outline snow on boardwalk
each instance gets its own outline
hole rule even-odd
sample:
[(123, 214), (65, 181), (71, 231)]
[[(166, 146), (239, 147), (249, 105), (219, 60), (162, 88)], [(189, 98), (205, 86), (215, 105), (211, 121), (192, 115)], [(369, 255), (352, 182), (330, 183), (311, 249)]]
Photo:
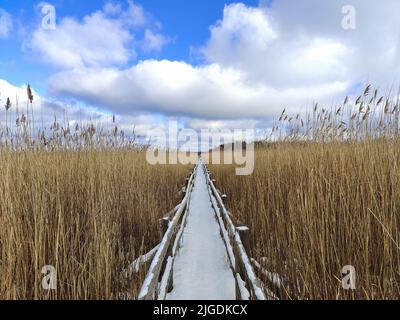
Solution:
[(170, 300), (235, 300), (235, 281), (231, 270), (228, 263), (228, 259), (225, 247), (220, 234), (219, 226), (217, 221), (211, 204), (206, 182), (206, 179), (201, 162), (197, 168), (197, 175), (192, 193), (187, 220), (187, 224), (184, 230), (182, 245), (175, 259), (173, 273), (173, 290), (166, 298)]

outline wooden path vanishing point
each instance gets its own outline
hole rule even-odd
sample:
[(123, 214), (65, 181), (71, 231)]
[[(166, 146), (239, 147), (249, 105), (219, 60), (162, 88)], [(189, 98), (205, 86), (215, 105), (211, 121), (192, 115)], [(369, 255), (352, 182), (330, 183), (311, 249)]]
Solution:
[[(183, 191), (184, 195), (183, 201), (166, 217), (162, 219), (163, 237), (161, 243), (148, 253), (138, 258), (122, 273), (126, 280), (133, 273), (139, 272), (139, 268), (148, 267), (147, 275), (140, 290), (138, 300), (250, 300), (280, 299), (285, 293), (285, 288), (279, 276), (263, 269), (259, 263), (248, 256), (249, 248), (249, 229), (244, 226), (235, 226), (232, 214), (227, 211), (223, 200), (227, 198), (218, 191), (207, 168), (200, 159), (196, 166), (191, 174)], [(270, 284), (265, 286), (259, 279), (260, 276)]]

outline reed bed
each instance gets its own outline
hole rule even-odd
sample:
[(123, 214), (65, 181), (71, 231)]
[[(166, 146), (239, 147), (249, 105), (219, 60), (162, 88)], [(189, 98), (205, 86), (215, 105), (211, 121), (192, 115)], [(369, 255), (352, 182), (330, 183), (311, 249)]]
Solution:
[[(125, 132), (119, 129), (114, 116), (111, 124), (103, 125), (92, 122), (82, 122), (60, 121), (55, 117), (53, 123), (45, 124), (34, 115), (34, 97), (31, 88), (28, 84), (26, 109), (8, 97), (5, 101), (5, 119), (0, 124), (0, 299), (135, 299), (146, 271), (142, 270), (130, 278), (121, 276), (123, 270), (137, 257), (151, 250), (161, 239), (159, 220), (181, 200), (179, 192), (190, 169), (184, 166), (150, 166), (146, 160), (146, 148), (137, 143), (135, 132)], [(57, 290), (44, 290), (41, 284), (45, 275), (41, 273), (44, 266), (53, 266), (57, 273)]]
[[(368, 86), (362, 96), (350, 104), (347, 97), (343, 105), (327, 110), (316, 106), (306, 122), (300, 115), (290, 116), (283, 112), (270, 138), (264, 142), (255, 144), (255, 170), (253, 175), (245, 177), (235, 176), (234, 165), (210, 166), (221, 192), (228, 194), (228, 207), (238, 221), (249, 226), (251, 231), (252, 255), (269, 272), (279, 274), (284, 284), (287, 299), (400, 299), (400, 293), (400, 144), (398, 114), (398, 99), (381, 98)], [(354, 266), (356, 273), (356, 290), (344, 290), (342, 286), (342, 270), (343, 266)], [(270, 286), (268, 277), (261, 275), (264, 284)]]
[[(143, 270), (131, 279), (121, 279), (121, 272), (137, 257), (151, 250), (161, 239), (158, 220), (181, 200), (179, 192), (190, 169), (183, 166), (151, 166), (147, 164), (144, 152), (132, 150), (106, 151), (56, 151), (50, 152), (1, 150), (0, 158), (0, 299), (118, 299), (135, 298), (145, 275)], [(57, 271), (57, 290), (43, 290), (41, 269), (46, 265), (53, 265)]]
[[(400, 205), (400, 125), (399, 99), (390, 94), (384, 97), (368, 85), (361, 95), (352, 101), (347, 97), (342, 104), (326, 108), (315, 105), (310, 113), (290, 115), (285, 109), (266, 140), (255, 144), (255, 173), (250, 176), (235, 176), (235, 165), (210, 165), (218, 186), (228, 197), (228, 207), (236, 221), (250, 226), (251, 255), (269, 272), (278, 274), (284, 285), (285, 296), (289, 299), (381, 299), (400, 298), (400, 219), (398, 213)], [(151, 166), (146, 161), (146, 147), (138, 143), (135, 132), (125, 132), (119, 129), (113, 116), (111, 130), (98, 125), (55, 121), (47, 128), (34, 122), (32, 90), (28, 87), (26, 112), (16, 111), (16, 121), (11, 120), (10, 111), (14, 106), (8, 98), (5, 105), (6, 117), (0, 130), (0, 299), (135, 299), (145, 275), (145, 268), (130, 278), (121, 278), (121, 272), (136, 258), (152, 249), (160, 240), (159, 219), (181, 200), (180, 190), (190, 169), (186, 166)], [(41, 267), (52, 264), (57, 271), (57, 290), (43, 290)], [(348, 264), (356, 269), (356, 290), (342, 289), (342, 268)], [(270, 286), (268, 278), (259, 274), (265, 286)]]
[[(115, 116), (107, 124), (90, 121), (69, 121), (66, 110), (63, 122), (55, 115), (53, 123), (44, 123), (42, 114), (39, 118), (34, 113), (34, 97), (32, 88), (28, 84), (26, 108), (20, 105), (18, 97), (14, 102), (9, 97), (5, 101), (5, 120), (0, 122), (0, 299), (135, 299), (146, 274), (146, 266), (142, 267), (139, 272), (124, 276), (124, 271), (137, 258), (153, 249), (161, 241), (160, 219), (182, 200), (181, 191), (191, 166), (178, 165), (172, 166), (150, 165), (146, 158), (147, 146), (139, 142), (134, 129), (126, 131), (120, 129)], [(45, 274), (41, 274), (44, 266), (53, 266), (57, 273), (56, 290), (46, 290), (41, 286)]]

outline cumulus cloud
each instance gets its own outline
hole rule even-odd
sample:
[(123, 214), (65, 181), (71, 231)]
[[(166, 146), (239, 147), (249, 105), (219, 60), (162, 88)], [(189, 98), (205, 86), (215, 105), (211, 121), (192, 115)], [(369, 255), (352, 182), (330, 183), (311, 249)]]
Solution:
[(161, 34), (155, 33), (150, 29), (153, 23), (142, 8), (129, 0), (125, 9), (121, 3), (107, 2), (103, 9), (83, 17), (81, 21), (70, 17), (62, 18), (55, 30), (45, 30), (39, 26), (33, 33), (30, 40), (26, 43), (27, 47), (38, 53), (42, 60), (55, 66), (67, 69), (101, 67), (126, 65), (131, 59), (136, 57), (135, 44), (136, 37), (135, 30), (141, 27), (146, 27), (144, 39), (140, 41), (147, 51), (160, 50), (166, 42)]
[[(0, 124), (5, 124), (6, 120), (5, 116), (6, 112), (5, 105), (8, 98), (10, 99), (11, 107), (8, 112), (8, 125), (15, 122), (17, 115), (27, 114), (26, 109), (28, 104), (27, 89), (27, 84), (17, 86), (3, 79), (0, 79)], [(43, 122), (47, 124), (54, 120), (54, 115), (56, 114), (63, 115), (63, 105), (54, 101), (47, 100), (40, 96), (32, 87), (33, 97), (34, 95), (33, 112), (39, 117), (43, 113)]]
[[(18, 115), (20, 116), (23, 114), (27, 115), (26, 109), (28, 105), (27, 88), (27, 84), (17, 86), (3, 79), (0, 79), (0, 125), (5, 125), (7, 121), (8, 126), (13, 126)], [(62, 116), (64, 113), (64, 108), (63, 104), (56, 101), (57, 100), (51, 101), (41, 97), (32, 87), (32, 91), (34, 98), (32, 108), (37, 117), (36, 120), (42, 122), (47, 125), (53, 121), (54, 121), (54, 115)], [(8, 117), (6, 117), (6, 110), (5, 105), (8, 98), (10, 99), (11, 107), (8, 111)], [(29, 118), (31, 115), (31, 108), (29, 105)], [(71, 116), (74, 116), (72, 109), (71, 110)]]
[(278, 38), (278, 35), (272, 26), (269, 18), (265, 12), (259, 8), (248, 7), (241, 3), (225, 6), (223, 14), (223, 18), (214, 25), (210, 27), (211, 36), (206, 47), (202, 50), (208, 60), (219, 64), (222, 66), (231, 66), (242, 69), (247, 69), (250, 64), (260, 64), (260, 57), (265, 60), (273, 42)]
[(319, 98), (341, 92), (346, 88), (346, 83), (338, 82), (328, 86), (322, 85), (311, 87), (301, 87), (284, 90), (278, 90), (262, 84), (255, 86), (242, 81), (243, 77), (241, 72), (232, 68), (223, 68), (217, 64), (195, 67), (184, 62), (161, 60), (145, 60), (129, 69), (123, 70), (109, 68), (76, 70), (59, 73), (50, 80), (52, 90), (57, 94), (71, 95), (78, 98), (104, 107), (111, 106), (116, 113), (128, 114), (137, 111), (157, 112), (170, 115), (183, 115), (197, 117), (227, 119), (245, 117), (273, 116), (287, 103), (296, 104), (297, 101), (303, 101), (309, 97)]
[(10, 14), (6, 11), (4, 9), (0, 8), (0, 39), (8, 37), (12, 29), (13, 25), (12, 18)]
[[(7, 98), (11, 98), (9, 99), (13, 102), (14, 106), (17, 99), (19, 100), (20, 106), (25, 106), (28, 101), (27, 94), (27, 86), (25, 85), (19, 86), (15, 86), (7, 81), (2, 79), (0, 79), (0, 110), (1, 110), (5, 109), (3, 107), (6, 102)], [(35, 100), (36, 100), (38, 96), (36, 92), (34, 92), (33, 91)]]
[(128, 1), (128, 9), (124, 12), (122, 14), (121, 18), (126, 25), (133, 27), (140, 27), (144, 26), (148, 23), (150, 19), (148, 15), (141, 6), (137, 5), (132, 1)]
[(109, 19), (101, 12), (97, 12), (85, 17), (81, 23), (71, 18), (66, 18), (62, 20), (55, 30), (45, 30), (39, 27), (33, 35), (31, 46), (41, 53), (43, 59), (57, 66), (68, 68), (74, 68), (88, 66), (123, 64), (128, 63), (131, 53), (127, 45), (132, 39), (130, 33), (123, 29), (121, 25), (115, 20)]
[[(327, 1), (310, 0), (302, 1), (278, 0), (272, 2), (270, 6), (262, 6), (258, 8), (249, 8), (242, 4), (233, 4), (225, 7), (223, 19), (210, 28), (211, 37), (203, 51), (208, 61), (229, 67), (233, 66), (245, 72), (247, 81), (261, 82), (277, 88), (282, 88), (340, 81), (364, 81), (368, 77), (379, 84), (384, 83), (388, 76), (393, 77), (399, 70), (399, 22), (397, 15), (400, 5), (399, 1), (389, 0), (379, 4), (371, 0), (349, 0)], [(346, 5), (353, 5), (356, 11), (356, 30), (346, 30), (342, 28), (342, 8)]]
[[(28, 116), (31, 120), (31, 110), (33, 110), (35, 122), (37, 127), (41, 127), (42, 121), (46, 129), (54, 122), (55, 117), (60, 120), (64, 121), (68, 120), (69, 124), (73, 125), (82, 119), (83, 124), (91, 121), (97, 124), (110, 124), (112, 117), (109, 112), (100, 112), (97, 108), (87, 105), (82, 105), (73, 101), (58, 100), (58, 99), (41, 96), (34, 88), (31, 88), (34, 97), (32, 107), (29, 103), (27, 95), (27, 84), (19, 85), (15, 85), (3, 79), (0, 79), (0, 125), (5, 125), (6, 121), (6, 110), (5, 105), (9, 97), (12, 106), (8, 111), (8, 125), (12, 126), (18, 116), (27, 115), (27, 108), (29, 105), (29, 112)], [(135, 122), (135, 117), (121, 117), (119, 123), (124, 128), (131, 130)], [(151, 128), (151, 123), (154, 127), (155, 124), (150, 122), (147, 117), (139, 117), (140, 121), (146, 120), (140, 128)]]
[[(226, 6), (223, 15), (223, 19), (210, 28), (211, 35), (206, 47), (202, 50), (207, 60), (225, 67), (234, 67), (245, 73), (245, 81), (260, 82), (275, 88), (289, 88), (340, 81), (345, 81), (347, 77), (347, 65), (344, 63), (351, 53), (351, 49), (339, 39), (315, 32), (304, 33), (301, 29), (297, 30), (295, 25), (291, 28), (283, 30), (279, 25), (292, 22), (279, 19), (280, 11), (274, 7), (268, 8), (251, 8), (240, 3)], [(340, 25), (340, 18), (333, 26)], [(296, 11), (296, 7), (290, 9)]]
[[(137, 113), (137, 114), (117, 115), (99, 111), (97, 108), (87, 105), (83, 106), (72, 101), (68, 102), (61, 100), (44, 98), (33, 90), (34, 98), (33, 111), (35, 115), (35, 127), (46, 130), (49, 129), (56, 119), (61, 125), (68, 124), (73, 127), (77, 124), (83, 125), (90, 124), (94, 124), (104, 130), (112, 130), (111, 124), (116, 125), (120, 131), (124, 131), (125, 135), (131, 137), (135, 136), (137, 141), (141, 143), (150, 143), (152, 138), (155, 133), (160, 132), (164, 133), (171, 129), (170, 125), (174, 126), (178, 124), (179, 131), (183, 129), (186, 134), (187, 132), (184, 128), (190, 128), (199, 133), (203, 128), (212, 129), (208, 133), (212, 136), (213, 147), (216, 147), (221, 141), (221, 133), (217, 130), (222, 127), (232, 131), (223, 131), (222, 136), (225, 143), (233, 142), (232, 137), (233, 130), (240, 129), (256, 128), (265, 124), (255, 120), (251, 121), (242, 120), (222, 121), (198, 119), (190, 117), (169, 117), (168, 119), (175, 122), (165, 122), (166, 118), (152, 114)], [(16, 86), (0, 78), (0, 105), (4, 106), (8, 96), (11, 99), (12, 106), (8, 113), (8, 117), (5, 116), (5, 108), (0, 106), (0, 126), (14, 126), (15, 120), (18, 115), (26, 114), (27, 100), (27, 94), (26, 85)], [(202, 148), (207, 151), (210, 146), (209, 142), (203, 142)], [(198, 150), (198, 143), (191, 145), (192, 150)], [(29, 105), (29, 121), (32, 121)], [(116, 120), (114, 124), (112, 119)], [(179, 142), (181, 145), (184, 141)]]
[[(221, 19), (210, 27), (210, 37), (200, 50), (204, 64), (195, 66), (183, 61), (147, 60), (124, 66), (118, 65), (127, 61), (126, 55), (121, 59), (89, 58), (78, 48), (79, 56), (73, 68), (60, 71), (50, 79), (51, 89), (54, 94), (73, 97), (126, 116), (139, 112), (154, 112), (172, 116), (181, 116), (199, 121), (222, 120), (238, 121), (242, 119), (269, 119), (277, 115), (284, 107), (292, 111), (299, 111), (316, 100), (330, 103), (337, 98), (341, 100), (355, 85), (368, 79), (377, 85), (385, 86), (395, 81), (400, 68), (399, 60), (400, 56), (399, 39), (400, 21), (397, 17), (400, 7), (400, 1), (388, 0), (379, 4), (371, 0), (344, 0), (332, 1), (306, 0), (302, 1), (276, 0), (269, 4), (252, 7), (238, 2), (225, 6)], [(343, 30), (341, 23), (343, 17), (342, 10), (343, 5), (354, 5), (357, 15), (357, 30)], [(161, 50), (165, 39), (153, 30), (145, 33), (149, 49)], [(116, 4), (109, 4), (100, 15), (109, 22), (124, 11)], [(119, 47), (118, 53), (129, 49), (128, 40), (114, 43), (112, 47)], [(78, 24), (85, 30), (84, 20)], [(116, 24), (122, 33), (127, 30)], [(193, 126), (197, 122), (187, 121)]]
[(126, 9), (124, 6), (124, 2), (119, 1), (110, 1), (105, 4), (103, 8), (103, 11), (106, 15), (118, 18), (122, 23), (123, 21), (124, 26), (128, 27), (139, 28), (154, 23), (151, 18), (150, 14), (145, 11), (142, 6), (138, 5), (131, 0), (128, 0)]
[(168, 41), (168, 39), (163, 35), (159, 33), (156, 33), (149, 29), (146, 29), (143, 41), (142, 42), (142, 47), (143, 51), (148, 52), (154, 51), (159, 52), (161, 51), (164, 46)]

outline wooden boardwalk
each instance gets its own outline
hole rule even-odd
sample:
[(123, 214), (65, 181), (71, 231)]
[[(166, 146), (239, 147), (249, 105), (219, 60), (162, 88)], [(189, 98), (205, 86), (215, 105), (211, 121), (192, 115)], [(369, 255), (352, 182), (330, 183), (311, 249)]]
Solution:
[(191, 196), (186, 225), (183, 235), (180, 248), (175, 259), (173, 274), (173, 291), (169, 294), (166, 299), (179, 300), (187, 299), (192, 300), (235, 300), (235, 279), (230, 267), (228, 258), (223, 240), (220, 235), (220, 230), (211, 201), (209, 196), (204, 168), (202, 164), (197, 167), (196, 178)]
[(211, 179), (211, 174), (200, 159), (187, 181), (182, 202), (166, 217), (162, 221), (164, 235), (160, 244), (147, 254), (134, 261), (124, 272), (124, 277), (129, 278), (129, 274), (137, 272), (142, 266), (148, 266), (147, 274), (139, 294), (138, 300), (167, 300), (190, 300), (194, 299), (219, 300), (252, 300), (278, 299), (277, 295), (259, 281), (254, 265), (261, 274), (270, 274), (261, 268), (259, 264), (248, 256), (249, 248), (248, 228), (242, 225), (235, 226), (233, 216), (226, 210), (223, 200), (226, 196), (221, 194), (215, 186), (215, 180)]

